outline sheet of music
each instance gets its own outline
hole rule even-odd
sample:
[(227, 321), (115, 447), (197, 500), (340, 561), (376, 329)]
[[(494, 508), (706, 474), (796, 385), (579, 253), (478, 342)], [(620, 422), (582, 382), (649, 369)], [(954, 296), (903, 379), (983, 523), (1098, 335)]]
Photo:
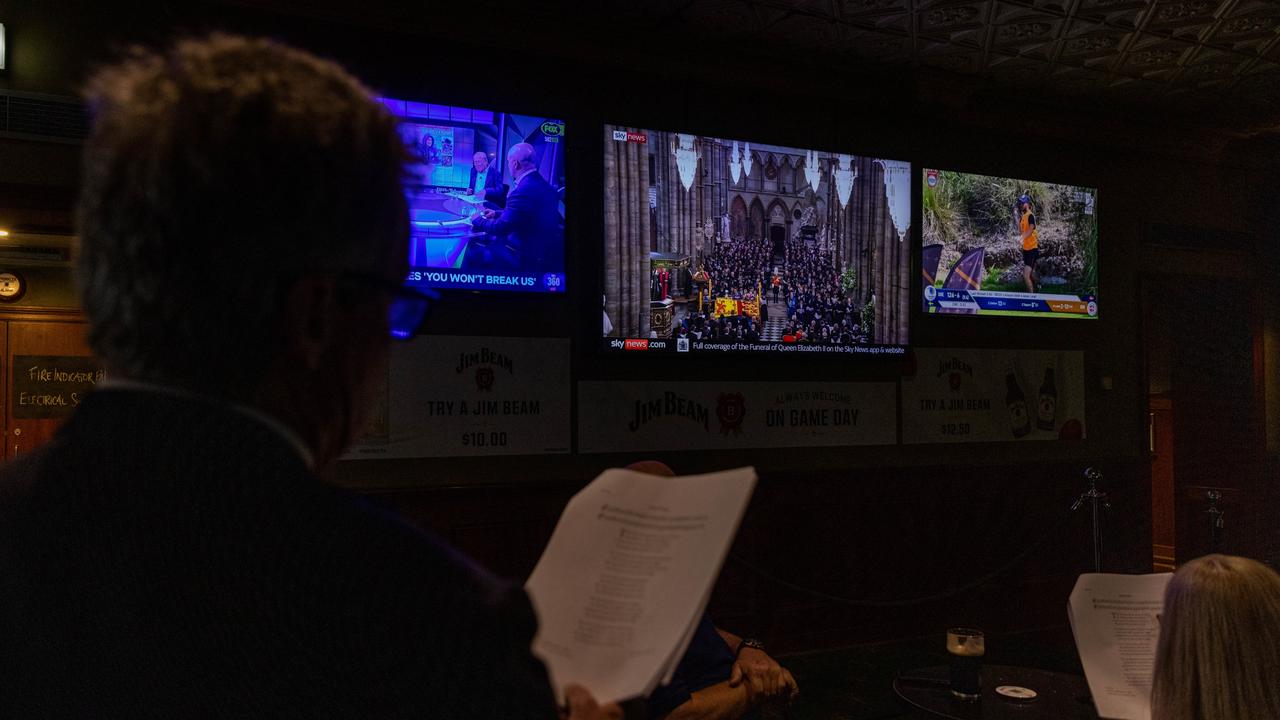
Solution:
[(710, 474), (669, 478), (622, 470), (608, 470), (570, 500), (526, 587), (540, 621), (533, 651), (545, 662), (558, 695), (568, 683), (582, 684), (601, 702), (618, 701), (648, 694), (667, 678), (687, 647), (692, 629), (701, 616), (756, 483), (756, 475), (751, 467)]
[(1080, 576), (1070, 597), (1068, 612), (1077, 647), (1096, 708), (1100, 717), (1124, 720), (1151, 720), (1150, 699), (1155, 655), (1159, 632), (1158, 614), (1162, 611), (1165, 590), (1172, 576), (1168, 573), (1141, 575), (1090, 573)]

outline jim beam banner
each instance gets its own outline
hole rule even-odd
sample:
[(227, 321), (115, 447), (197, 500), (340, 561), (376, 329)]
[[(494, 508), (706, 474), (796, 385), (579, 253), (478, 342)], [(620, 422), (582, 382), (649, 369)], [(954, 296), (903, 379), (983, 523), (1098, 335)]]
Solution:
[(410, 343), (393, 345), (380, 404), (364, 437), (349, 454), (348, 458), (393, 458), (566, 453), (570, 452), (570, 380), (568, 366), (569, 341), (565, 339), (446, 336), (421, 336)]
[(581, 382), (578, 386), (579, 451), (584, 453), (894, 444), (897, 438), (896, 391), (894, 383), (641, 382)]
[(916, 348), (914, 375), (909, 371), (902, 384), (903, 443), (1077, 440), (1085, 436), (1085, 389), (1082, 351), (1037, 351)]

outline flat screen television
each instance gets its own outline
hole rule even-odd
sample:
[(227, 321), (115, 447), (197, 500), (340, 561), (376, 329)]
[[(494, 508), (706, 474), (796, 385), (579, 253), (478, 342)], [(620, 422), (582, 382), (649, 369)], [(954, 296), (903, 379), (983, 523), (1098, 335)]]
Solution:
[(936, 314), (1096, 319), (1098, 315), (1097, 188), (1014, 179), (924, 168), (922, 195), (922, 237), (923, 309)]
[(565, 124), (558, 119), (385, 98), (378, 98), (400, 121), (400, 132), (414, 161), (409, 165), (405, 186), (410, 212), (409, 285), (438, 288), (526, 292), (562, 292), (565, 288), (564, 223), (565, 152), (564, 143)]
[(911, 305), (909, 286), (912, 167), (903, 161), (691, 134), (607, 125), (604, 130), (604, 220), (602, 349), (607, 352), (899, 355), (905, 351)]

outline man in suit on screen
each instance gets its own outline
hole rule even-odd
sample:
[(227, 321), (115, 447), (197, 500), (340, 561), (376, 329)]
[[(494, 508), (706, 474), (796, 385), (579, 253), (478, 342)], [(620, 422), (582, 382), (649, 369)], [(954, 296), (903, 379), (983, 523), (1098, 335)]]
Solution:
[(529, 143), (517, 143), (508, 151), (507, 160), (512, 180), (503, 211), (488, 210), (474, 219), (471, 224), (478, 231), (492, 236), (495, 242), (490, 245), (522, 271), (538, 271), (557, 268), (562, 261), (563, 228), (559, 208), (559, 194), (538, 172), (534, 148)]
[(482, 198), (485, 201), (501, 207), (505, 191), (500, 168), (491, 166), (488, 155), (482, 151), (477, 151), (473, 156), (473, 161), (468, 184), (468, 194)]

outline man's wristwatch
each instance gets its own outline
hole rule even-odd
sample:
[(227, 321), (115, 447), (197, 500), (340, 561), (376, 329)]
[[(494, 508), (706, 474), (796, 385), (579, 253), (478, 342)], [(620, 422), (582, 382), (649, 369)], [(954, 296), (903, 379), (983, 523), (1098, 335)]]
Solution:
[(735, 650), (734, 657), (736, 660), (744, 648), (750, 648), (762, 651), (764, 651), (764, 643), (758, 639), (752, 638), (742, 638)]

